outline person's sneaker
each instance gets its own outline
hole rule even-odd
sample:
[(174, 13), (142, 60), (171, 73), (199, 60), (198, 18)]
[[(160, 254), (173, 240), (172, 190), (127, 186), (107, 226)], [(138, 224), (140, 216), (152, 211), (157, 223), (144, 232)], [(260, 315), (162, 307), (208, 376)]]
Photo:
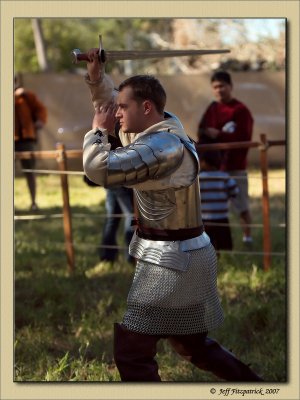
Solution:
[(39, 208), (36, 203), (32, 203), (32, 205), (30, 207), (30, 211), (33, 211), (34, 212), (39, 210)]
[(101, 262), (96, 265), (96, 266), (85, 271), (85, 276), (90, 279), (91, 278), (100, 276), (104, 273), (102, 272), (106, 272), (112, 269), (113, 265), (113, 262), (111, 261), (101, 261)]
[(250, 236), (243, 236), (243, 242), (244, 246), (248, 248), (249, 249), (251, 249), (253, 245), (253, 238)]

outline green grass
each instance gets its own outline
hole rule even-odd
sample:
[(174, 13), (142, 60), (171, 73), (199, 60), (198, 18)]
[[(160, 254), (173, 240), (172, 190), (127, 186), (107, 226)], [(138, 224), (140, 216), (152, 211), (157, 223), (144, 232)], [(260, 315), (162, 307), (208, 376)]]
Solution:
[[(88, 187), (79, 176), (69, 176), (70, 200), (73, 216), (73, 238), (75, 250), (75, 271), (71, 276), (67, 272), (67, 262), (65, 252), (62, 219), (49, 216), (62, 213), (62, 199), (59, 176), (38, 176), (38, 188), (37, 201), (40, 207), (39, 214), (47, 214), (49, 218), (41, 220), (16, 220), (15, 228), (15, 381), (120, 381), (119, 375), (114, 363), (112, 350), (113, 334), (113, 323), (120, 321), (126, 307), (126, 298), (134, 272), (133, 267), (126, 263), (122, 253), (112, 267), (104, 266), (95, 277), (88, 279), (84, 272), (98, 265), (97, 246), (100, 240), (103, 220), (105, 193), (103, 189)], [(273, 256), (270, 270), (265, 273), (261, 254), (224, 254), (220, 255), (218, 282), (221, 299), (225, 314), (225, 322), (220, 328), (209, 334), (226, 347), (232, 349), (239, 358), (248, 363), (269, 382), (283, 382), (287, 380), (286, 366), (286, 272), (285, 257), (279, 255)], [(214, 376), (199, 370), (180, 358), (165, 341), (159, 341), (157, 358), (162, 379), (168, 381), (194, 382), (217, 381)], [(270, 171), (271, 223), (275, 225), (285, 222), (285, 179), (277, 179), (284, 171)], [(17, 216), (29, 214), (29, 197), (24, 177), (15, 179), (15, 208)], [(250, 188), (253, 223), (262, 223), (260, 179), (250, 179)], [(285, 253), (285, 228), (273, 227), (272, 232), (272, 252)], [(253, 253), (262, 251), (262, 228), (253, 228), (254, 242)], [(241, 242), (241, 231), (239, 227), (232, 227), (235, 250), (245, 251)], [(260, 177), (259, 172), (251, 170), (251, 176)], [(122, 231), (118, 236), (122, 246)], [(238, 220), (231, 216), (232, 225)]]

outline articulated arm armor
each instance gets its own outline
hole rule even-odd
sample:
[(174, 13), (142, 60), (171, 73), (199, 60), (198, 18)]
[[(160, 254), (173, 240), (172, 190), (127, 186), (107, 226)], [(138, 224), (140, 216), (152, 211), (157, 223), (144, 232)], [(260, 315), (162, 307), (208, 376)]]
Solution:
[[(199, 182), (198, 178), (199, 162), (194, 145), (186, 138), (182, 138), (173, 133), (162, 131), (145, 134), (127, 146), (113, 150), (106, 149), (107, 141), (106, 136), (99, 130), (93, 134), (99, 136), (93, 144), (98, 143), (103, 146), (102, 157), (101, 161), (97, 159), (97, 154), (92, 156), (90, 163), (93, 172), (93, 160), (96, 160), (96, 172), (99, 164), (103, 163), (103, 168), (100, 164), (99, 174), (104, 178), (99, 179), (104, 187), (124, 186), (135, 186), (134, 190), (137, 209), (137, 228), (130, 246), (130, 253), (133, 257), (156, 264), (182, 269), (187, 268), (189, 255), (187, 251), (202, 247), (209, 243), (208, 235), (201, 235), (203, 228), (201, 213)], [(146, 183), (145, 189), (138, 183)], [(95, 137), (90, 136), (90, 144)], [(182, 182), (177, 185), (177, 179)]]
[(143, 182), (149, 179), (159, 179), (169, 175), (179, 167), (183, 159), (184, 146), (176, 135), (165, 132), (157, 132), (155, 133), (149, 133), (136, 140), (135, 142), (125, 147), (110, 151), (108, 160), (107, 177), (106, 186), (110, 187), (118, 185), (130, 185)]

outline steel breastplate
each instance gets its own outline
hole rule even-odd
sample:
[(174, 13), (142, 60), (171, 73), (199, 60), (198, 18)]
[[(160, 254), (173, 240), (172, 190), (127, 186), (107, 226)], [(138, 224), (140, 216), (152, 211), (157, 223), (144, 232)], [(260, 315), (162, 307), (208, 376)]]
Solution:
[(193, 228), (198, 227), (202, 225), (201, 208), (199, 192), (199, 183), (198, 179), (196, 179), (190, 186), (180, 189), (170, 189), (155, 191), (147, 191), (135, 190), (135, 195), (137, 206), (137, 213), (138, 225), (142, 227), (164, 230), (173, 230)]
[[(159, 191), (154, 191), (144, 192), (135, 190), (137, 204), (138, 222), (138, 227), (133, 237), (129, 247), (129, 253), (137, 259), (164, 267), (182, 271), (187, 271), (190, 258), (189, 250), (196, 249), (208, 245), (210, 241), (205, 232), (201, 234), (192, 234), (189, 238), (188, 234), (203, 226), (202, 222), (200, 204), (199, 187), (198, 178), (190, 186), (179, 190), (171, 189)], [(140, 229), (160, 234), (155, 238), (151, 232), (148, 238), (139, 234)], [(179, 237), (170, 239), (162, 237), (166, 234), (179, 232)]]

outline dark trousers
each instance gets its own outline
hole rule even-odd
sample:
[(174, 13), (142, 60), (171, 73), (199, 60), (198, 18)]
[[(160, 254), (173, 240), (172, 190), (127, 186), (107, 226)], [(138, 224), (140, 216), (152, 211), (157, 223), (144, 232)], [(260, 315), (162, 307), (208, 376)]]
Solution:
[[(205, 231), (211, 239), (211, 242), (217, 251), (220, 250), (232, 250), (233, 246), (232, 238), (229, 219), (225, 218), (224, 219), (208, 220), (203, 220), (204, 228), (205, 226)], [(219, 226), (217, 225), (213, 225), (214, 223), (219, 224), (223, 224)]]
[(230, 352), (221, 346), (214, 340), (207, 337), (207, 333), (203, 333), (184, 335), (150, 335), (134, 332), (129, 330), (123, 325), (119, 324), (115, 324), (114, 337), (114, 358), (121, 377), (122, 381), (146, 382), (151, 381), (161, 381), (158, 371), (158, 366), (155, 359), (157, 342), (161, 339), (167, 339), (177, 353), (192, 363), (199, 368), (210, 372), (222, 379), (229, 381), (234, 381), (238, 382), (243, 381), (247, 382), (252, 381), (262, 381), (262, 379), (246, 365), (239, 360)]

